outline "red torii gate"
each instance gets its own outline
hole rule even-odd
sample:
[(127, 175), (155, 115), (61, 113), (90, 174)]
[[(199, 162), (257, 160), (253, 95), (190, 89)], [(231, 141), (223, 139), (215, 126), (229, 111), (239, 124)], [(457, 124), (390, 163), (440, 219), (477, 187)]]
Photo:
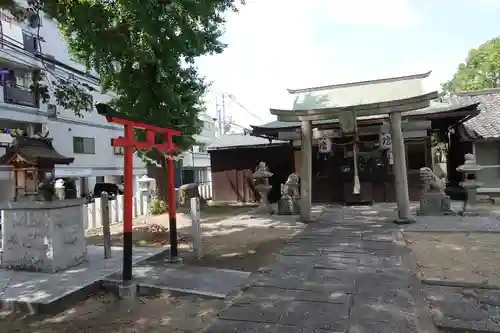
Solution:
[[(124, 147), (124, 196), (123, 219), (123, 282), (132, 280), (132, 251), (133, 189), (132, 178), (133, 180), (133, 148), (144, 149), (148, 149), (155, 148), (161, 151), (167, 152), (166, 162), (168, 179), (168, 199), (169, 221), (170, 255), (170, 259), (173, 261), (177, 260), (178, 254), (177, 239), (176, 216), (176, 206), (174, 176), (174, 162), (172, 154), (179, 149), (172, 141), (173, 136), (181, 134), (180, 131), (134, 120), (131, 118), (118, 112), (106, 104), (98, 103), (96, 106), (97, 111), (100, 115), (105, 116), (108, 122), (119, 124), (124, 126), (124, 135), (117, 138), (113, 138), (111, 142), (112, 146)], [(136, 141), (134, 135), (134, 128), (140, 128), (145, 130), (146, 134), (146, 141)], [(156, 136), (157, 132), (163, 134), (163, 143), (156, 143)]]

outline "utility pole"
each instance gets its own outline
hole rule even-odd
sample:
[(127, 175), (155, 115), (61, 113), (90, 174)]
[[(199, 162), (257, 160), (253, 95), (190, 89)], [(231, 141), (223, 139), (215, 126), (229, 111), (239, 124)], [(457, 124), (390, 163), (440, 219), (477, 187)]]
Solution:
[(216, 96), (216, 114), (218, 125), (218, 131), (219, 137), (223, 134), (222, 121), (221, 111), (219, 107), (218, 100), (218, 96)]
[(223, 92), (222, 97), (222, 130), (222, 134), (226, 134), (226, 120), (225, 103), (225, 95)]

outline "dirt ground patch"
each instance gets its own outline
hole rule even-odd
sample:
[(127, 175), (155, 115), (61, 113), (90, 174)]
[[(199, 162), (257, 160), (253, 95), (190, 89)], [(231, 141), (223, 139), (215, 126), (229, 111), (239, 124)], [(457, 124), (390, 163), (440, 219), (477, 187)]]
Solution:
[[(132, 303), (120, 302), (111, 294), (103, 293), (89, 298), (60, 314), (41, 317), (29, 317), (22, 320), (19, 314), (8, 314), (0, 315), (0, 333), (24, 332), (29, 333), (102, 333), (154, 333), (158, 332), (181, 333), (196, 333), (209, 325), (224, 305), (223, 300), (205, 298), (192, 295), (183, 295), (172, 293), (164, 293), (156, 297), (144, 297)], [(180, 254), (186, 264), (197, 265), (254, 272), (259, 268), (273, 262), (287, 241), (301, 230), (303, 225), (296, 223), (282, 223), (275, 219), (219, 220), (221, 219), (203, 220), (202, 227), (203, 235), (204, 259), (197, 260), (190, 248), (189, 226), (179, 227)], [(135, 245), (168, 247), (168, 227), (154, 223), (138, 226), (134, 233)], [(122, 235), (118, 233), (113, 236), (114, 245), (121, 246)], [(88, 237), (95, 244), (102, 242), (102, 236)], [(158, 258), (154, 260), (159, 264), (166, 258)]]
[(165, 293), (152, 297), (144, 297), (134, 302), (126, 302), (120, 301), (110, 294), (102, 293), (91, 297), (71, 308), (57, 315), (38, 317), (31, 317), (23, 318), (17, 314), (0, 314), (0, 333), (7, 333), (21, 332), (26, 333), (158, 333), (162, 332), (177, 333), (196, 333), (211, 323), (220, 309), (225, 306), (223, 300), (206, 298), (190, 295), (183, 295), (172, 293)]
[(496, 264), (500, 255), (500, 233), (459, 233), (405, 232), (404, 237), (408, 246), (416, 256), (417, 264), (419, 270), (422, 278), (427, 279), (437, 279), (451, 281), (462, 281), (472, 283), (486, 283), (500, 287), (500, 266)]

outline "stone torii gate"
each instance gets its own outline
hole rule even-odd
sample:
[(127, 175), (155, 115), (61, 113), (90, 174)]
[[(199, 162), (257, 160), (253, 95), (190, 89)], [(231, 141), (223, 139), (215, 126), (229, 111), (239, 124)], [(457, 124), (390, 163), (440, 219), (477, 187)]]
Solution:
[(313, 121), (332, 119), (338, 119), (343, 128), (351, 122), (352, 131), (356, 136), (356, 117), (380, 115), (389, 115), (390, 123), (390, 131), (392, 139), (393, 167), (396, 189), (398, 212), (398, 219), (395, 223), (410, 223), (414, 221), (411, 214), (409, 198), (405, 146), (402, 131), (402, 112), (422, 109), (430, 106), (430, 101), (438, 97), (437, 91), (425, 92), (423, 80), (429, 76), (431, 72), (422, 74), (320, 87), (294, 90), (288, 91), (295, 96), (294, 109), (270, 109), (271, 114), (276, 115), (279, 121), (296, 122), (301, 122), (301, 168), (300, 172), (301, 218), (303, 222), (311, 222), (312, 138)]

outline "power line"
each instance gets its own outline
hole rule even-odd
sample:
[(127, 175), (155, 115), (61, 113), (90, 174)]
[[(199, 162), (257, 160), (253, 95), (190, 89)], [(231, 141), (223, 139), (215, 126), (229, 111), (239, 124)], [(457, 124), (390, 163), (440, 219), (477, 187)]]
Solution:
[(243, 104), (239, 102), (233, 94), (224, 94), (228, 97), (245, 111), (252, 116), (257, 119), (261, 120), (263, 119), (259, 116), (255, 114), (246, 108)]

